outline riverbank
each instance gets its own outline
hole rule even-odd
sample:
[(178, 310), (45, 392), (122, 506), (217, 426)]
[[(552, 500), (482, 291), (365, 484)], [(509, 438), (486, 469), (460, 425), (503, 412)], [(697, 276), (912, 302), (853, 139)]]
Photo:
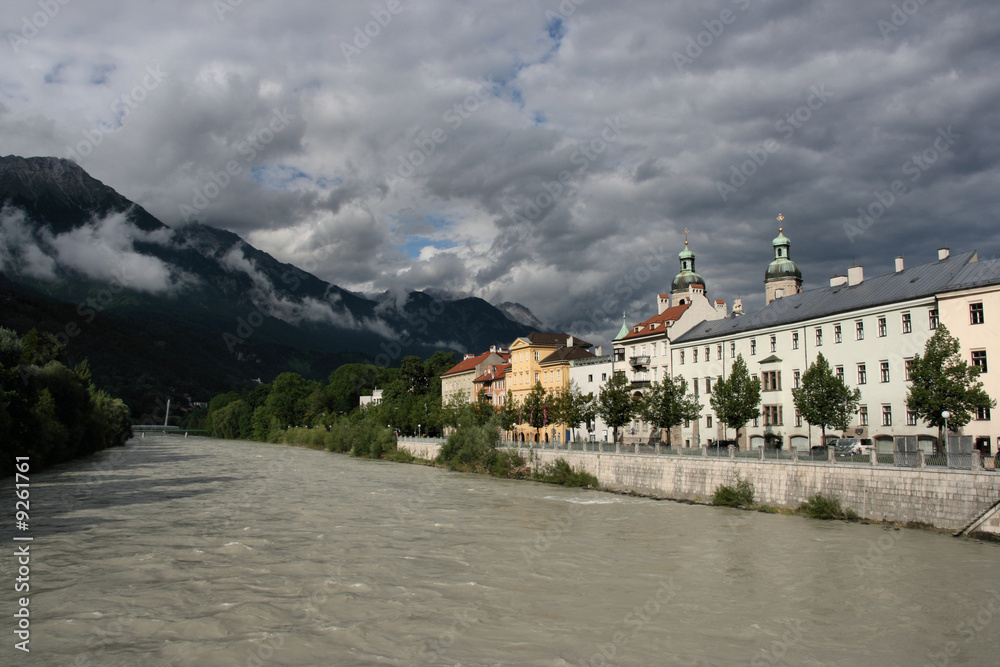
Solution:
[[(799, 461), (655, 456), (629, 453), (606, 453), (522, 448), (517, 451), (526, 459), (543, 466), (561, 458), (575, 469), (583, 470), (595, 476), (601, 488), (655, 498), (709, 503), (719, 486), (734, 486), (740, 478), (753, 483), (758, 504), (793, 511), (817, 493), (840, 501), (844, 509), (853, 510), (861, 520), (899, 525), (928, 526), (945, 531), (961, 530), (994, 505), (1000, 497), (1000, 474), (992, 472), (926, 468), (874, 467), (861, 464), (830, 464)], [(420, 458), (434, 459), (441, 445), (430, 442), (400, 441), (397, 446)], [(1000, 516), (995, 516), (978, 527), (979, 533), (1000, 535)]]

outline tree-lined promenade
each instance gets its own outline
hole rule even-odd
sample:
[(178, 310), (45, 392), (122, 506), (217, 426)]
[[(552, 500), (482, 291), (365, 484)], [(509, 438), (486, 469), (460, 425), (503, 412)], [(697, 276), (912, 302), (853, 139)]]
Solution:
[[(326, 445), (340, 451), (352, 451), (349, 435), (360, 433), (386, 444), (397, 435), (443, 435), (463, 428), (495, 428), (499, 439), (513, 440), (526, 433), (534, 441), (544, 441), (546, 429), (558, 427), (569, 431), (573, 440), (599, 416), (613, 431), (613, 440), (620, 441), (623, 429), (636, 417), (661, 430), (661, 445), (671, 446), (671, 431), (682, 424), (700, 419), (702, 408), (696, 396), (689, 394), (689, 382), (680, 374), (636, 391), (623, 372), (612, 373), (597, 395), (582, 392), (574, 383), (562, 391), (545, 391), (539, 382), (518, 402), (509, 389), (504, 403), (496, 408), (485, 394), (474, 397), (458, 396), (442, 404), (440, 375), (456, 362), (453, 354), (439, 351), (426, 360), (413, 356), (404, 358), (398, 368), (383, 368), (368, 364), (348, 364), (333, 371), (327, 383), (308, 381), (294, 373), (281, 373), (272, 384), (262, 384), (243, 394), (232, 392), (213, 398), (204, 427), (218, 437), (278, 442), (287, 440), (289, 429), (317, 430), (328, 441), (337, 440), (340, 444)], [(942, 411), (948, 410), (950, 431), (966, 425), (977, 410), (995, 406), (977, 378), (980, 370), (958, 358), (958, 341), (942, 325), (928, 341), (924, 353), (912, 361), (907, 405), (930, 427), (943, 426)], [(861, 392), (836, 375), (823, 355), (819, 355), (802, 376), (801, 385), (792, 391), (795, 407), (806, 422), (820, 430), (818, 444), (825, 444), (828, 431), (845, 431), (858, 408)], [(735, 431), (737, 440), (748, 423), (761, 415), (761, 387), (758, 379), (750, 377), (745, 360), (738, 356), (728, 376), (717, 382), (709, 402), (721, 423)], [(361, 405), (360, 396), (371, 395), (375, 387), (383, 390), (381, 402)], [(375, 452), (383, 453), (389, 444), (375, 446)]]

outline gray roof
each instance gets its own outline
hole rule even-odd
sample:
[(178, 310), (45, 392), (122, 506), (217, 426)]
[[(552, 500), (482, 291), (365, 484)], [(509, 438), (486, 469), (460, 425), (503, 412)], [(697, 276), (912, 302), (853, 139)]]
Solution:
[(679, 343), (736, 334), (770, 327), (784, 325), (888, 304), (897, 303), (946, 292), (1000, 283), (1000, 260), (976, 261), (976, 251), (970, 251), (889, 274), (866, 279), (854, 286), (844, 285), (814, 289), (777, 299), (763, 309), (752, 314), (702, 322), (673, 341)]

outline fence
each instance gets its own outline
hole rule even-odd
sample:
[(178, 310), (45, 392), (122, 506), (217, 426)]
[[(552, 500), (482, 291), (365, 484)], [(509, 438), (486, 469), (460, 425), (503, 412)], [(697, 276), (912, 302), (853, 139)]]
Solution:
[[(893, 452), (878, 452), (873, 448), (866, 453), (845, 453), (836, 451), (833, 447), (824, 448), (814, 447), (808, 450), (759, 448), (750, 450), (702, 446), (698, 447), (673, 447), (659, 444), (586, 441), (563, 443), (535, 443), (497, 442), (498, 447), (517, 447), (536, 450), (565, 451), (682, 457), (699, 457), (716, 460), (748, 459), (764, 461), (834, 465), (921, 467), (944, 467), (969, 470), (994, 470), (992, 459), (983, 460), (978, 450), (968, 447), (969, 451), (960, 451), (965, 448), (964, 442), (955, 446), (961, 450), (937, 455), (930, 455), (916, 449), (916, 438), (912, 436), (897, 436), (897, 440), (904, 439), (903, 443), (898, 443)], [(430, 442), (435, 439), (401, 438), (400, 442), (407, 441)]]

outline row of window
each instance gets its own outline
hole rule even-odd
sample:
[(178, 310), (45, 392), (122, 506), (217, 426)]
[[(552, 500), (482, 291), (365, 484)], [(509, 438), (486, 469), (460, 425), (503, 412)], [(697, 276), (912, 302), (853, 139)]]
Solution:
[[(759, 427), (762, 422), (764, 426), (784, 426), (783, 417), (783, 406), (779, 404), (766, 404), (761, 406), (761, 414), (752, 420), (752, 427)], [(882, 404), (881, 409), (881, 426), (893, 426), (893, 413), (891, 404)], [(868, 405), (860, 405), (858, 411), (858, 426), (870, 426)], [(976, 419), (980, 421), (991, 421), (991, 412), (989, 407), (977, 409)], [(916, 411), (906, 409), (906, 426), (918, 426), (918, 419)], [(795, 409), (794, 423), (795, 427), (804, 427), (804, 421), (799, 410)], [(705, 415), (706, 427), (713, 427), (713, 415)], [(690, 422), (685, 422), (685, 427), (690, 427)]]
[[(980, 324), (984, 322), (982, 303), (970, 304), (971, 312), (971, 320), (973, 324)], [(906, 334), (913, 332), (911, 312), (901, 313), (901, 333)], [(878, 337), (886, 337), (888, 328), (886, 316), (879, 316), (876, 322)], [(938, 309), (929, 309), (928, 314), (928, 329), (935, 330), (939, 324)], [(855, 340), (864, 340), (865, 336), (864, 320), (855, 320)], [(833, 325), (834, 343), (842, 343), (844, 339), (843, 334), (843, 325), (839, 323)], [(816, 346), (822, 346), (824, 342), (824, 329), (821, 325), (814, 328)], [(800, 333), (794, 330), (791, 334), (791, 349), (798, 349), (800, 344)], [(776, 333), (769, 336), (769, 348), (771, 353), (777, 352), (778, 342)], [(749, 353), (752, 357), (757, 354), (757, 339), (749, 339)], [(702, 359), (706, 361), (711, 360), (712, 352), (712, 346), (704, 346)], [(699, 362), (699, 348), (691, 348), (691, 360), (694, 364)], [(715, 345), (716, 360), (723, 360), (723, 344)], [(736, 358), (736, 342), (730, 342), (730, 358)], [(679, 364), (686, 364), (685, 350), (680, 350), (679, 355)]]

